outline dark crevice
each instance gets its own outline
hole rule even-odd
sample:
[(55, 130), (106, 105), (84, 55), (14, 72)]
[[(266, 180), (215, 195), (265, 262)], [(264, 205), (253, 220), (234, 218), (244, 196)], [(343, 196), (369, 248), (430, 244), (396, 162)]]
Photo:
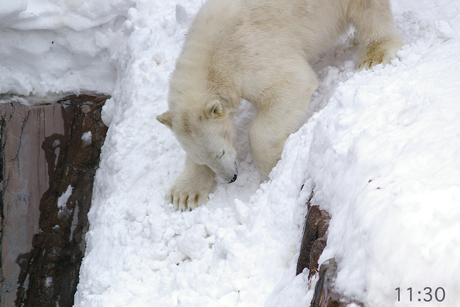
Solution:
[[(5, 147), (5, 127), (7, 118), (0, 118), (0, 243), (3, 239), (3, 235), (4, 207), (4, 190), (6, 186), (5, 178), (4, 174), (5, 168), (4, 169), (5, 161), (4, 162), (5, 157), (4, 153)], [(3, 273), (0, 280), (2, 288), (6, 286), (4, 282)], [(0, 259), (3, 259), (2, 254), (2, 249), (0, 249)]]

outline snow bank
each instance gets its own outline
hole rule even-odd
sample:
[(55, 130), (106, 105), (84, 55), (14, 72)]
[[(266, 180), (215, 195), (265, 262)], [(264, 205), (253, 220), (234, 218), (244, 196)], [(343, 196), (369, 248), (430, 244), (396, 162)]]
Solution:
[[(434, 290), (442, 286), (447, 294), (442, 306), (454, 306), (459, 298), (460, 281), (457, 260), (460, 256), (460, 184), (460, 166), (458, 159), (460, 148), (460, 106), (458, 102), (460, 73), (458, 72), (460, 39), (454, 38), (445, 42), (433, 36), (433, 46), (407, 46), (399, 53), (400, 59), (394, 67), (377, 68), (369, 72), (360, 72), (345, 80), (335, 90), (326, 107), (320, 112), (313, 134), (308, 165), (309, 186), (316, 191), (312, 202), (331, 212), (332, 219), (329, 230), (328, 245), (322, 256), (322, 261), (335, 256), (340, 267), (336, 286), (340, 292), (364, 302), (369, 306), (391, 306), (396, 298), (395, 288), (401, 288), (401, 301), (409, 302), (408, 288), (414, 288), (413, 301), (430, 298), (423, 289), (430, 286), (433, 290), (432, 305), (437, 306)], [(329, 67), (322, 71), (326, 79), (340, 80), (343, 73)]]
[[(45, 96), (49, 94), (70, 92), (77, 93), (83, 91), (109, 94), (113, 91), (117, 74), (117, 60), (120, 51), (124, 50), (126, 40), (132, 30), (129, 23), (125, 22), (129, 14), (129, 8), (134, 4), (134, 0), (102, 1), (98, 0), (82, 1), (23, 0), (19, 1), (3, 1), (0, 5), (0, 74), (0, 99), (7, 100), (16, 95), (27, 96)], [(28, 102), (34, 103), (33, 97)]]

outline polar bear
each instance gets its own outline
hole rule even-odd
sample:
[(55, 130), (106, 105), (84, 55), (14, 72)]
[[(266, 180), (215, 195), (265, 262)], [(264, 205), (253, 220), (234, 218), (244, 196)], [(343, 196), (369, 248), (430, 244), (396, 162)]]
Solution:
[(325, 52), (352, 24), (356, 30), (360, 45), (360, 61), (358, 68), (368, 68), (380, 63), (386, 64), (396, 57), (397, 51), (403, 44), (395, 29), (389, 0), (209, 0), (201, 9), (193, 21), (171, 79), (168, 100), (169, 110), (156, 118), (170, 128), (186, 153), (185, 168), (166, 195), (177, 209), (192, 209), (206, 202), (214, 184), (214, 173), (230, 183), (236, 180), (238, 172), (237, 155), (234, 144), (235, 133), (232, 115), (238, 110), (241, 98), (251, 101), (257, 111), (257, 115), (249, 130), (250, 149), (255, 165), (261, 173), (268, 175), (279, 159), (288, 136), (298, 130), (306, 120), (310, 97), (317, 87), (316, 76), (308, 61)]

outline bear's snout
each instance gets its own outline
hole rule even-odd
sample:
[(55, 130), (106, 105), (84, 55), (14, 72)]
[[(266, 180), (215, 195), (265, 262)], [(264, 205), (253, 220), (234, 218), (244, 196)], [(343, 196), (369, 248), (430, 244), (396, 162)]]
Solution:
[(232, 182), (236, 181), (237, 177), (237, 174), (234, 174), (233, 178), (227, 183), (234, 183)]
[(228, 184), (232, 183), (235, 181), (236, 181), (238, 174), (238, 164), (235, 160), (233, 163), (233, 167), (231, 171), (227, 171), (225, 176), (221, 176)]

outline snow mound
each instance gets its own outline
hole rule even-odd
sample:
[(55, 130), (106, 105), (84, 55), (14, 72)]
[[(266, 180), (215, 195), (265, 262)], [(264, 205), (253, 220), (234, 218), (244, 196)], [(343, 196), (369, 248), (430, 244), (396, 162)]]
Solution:
[(32, 94), (36, 96), (46, 96), (52, 93), (79, 93), (83, 91), (109, 94), (113, 91), (117, 74), (117, 65), (118, 53), (125, 48), (127, 38), (132, 30), (131, 26), (127, 20), (130, 8), (135, 2), (130, 0), (106, 1), (95, 0), (85, 1), (20, 0), (22, 1), (3, 1), (0, 5), (0, 39), (2, 43), (0, 50), (0, 93), (9, 94), (0, 96), (0, 100), (11, 100), (16, 95), (24, 96), (33, 103), (33, 97), (27, 97)]

